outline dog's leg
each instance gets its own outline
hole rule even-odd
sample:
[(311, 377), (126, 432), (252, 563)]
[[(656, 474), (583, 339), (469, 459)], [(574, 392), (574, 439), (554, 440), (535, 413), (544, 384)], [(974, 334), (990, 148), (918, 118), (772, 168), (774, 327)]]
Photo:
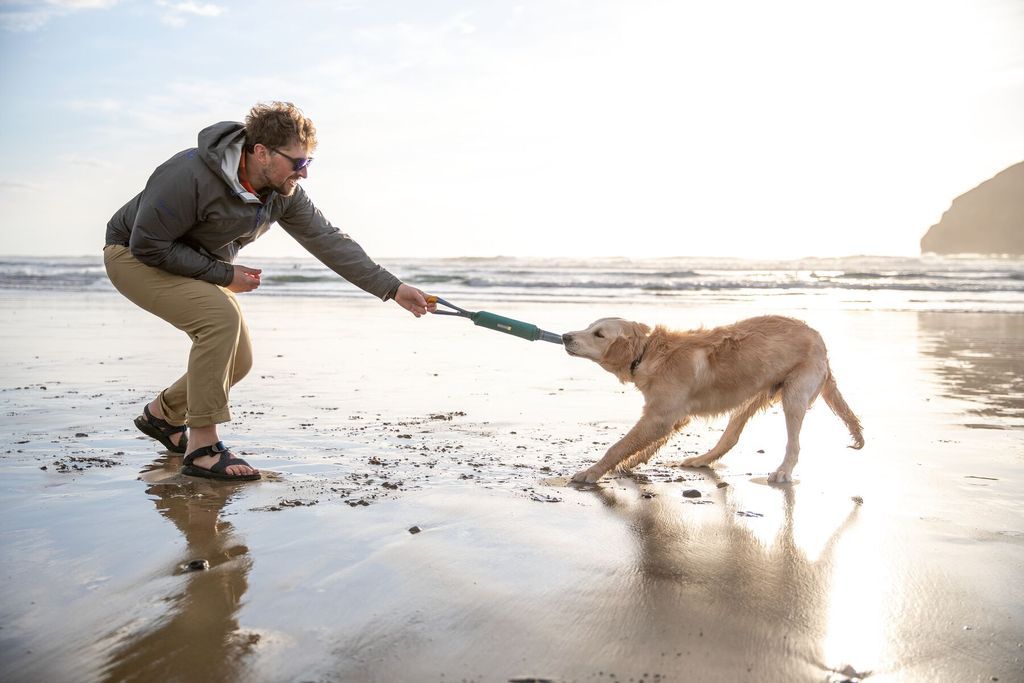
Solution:
[(637, 453), (662, 445), (673, 433), (673, 428), (677, 421), (659, 416), (645, 414), (635, 426), (621, 439), (610, 447), (604, 456), (593, 466), (574, 475), (571, 481), (581, 483), (595, 483), (606, 473)]
[(645, 448), (631, 455), (616, 468), (619, 470), (629, 470), (640, 464), (647, 463), (652, 456), (680, 430), (690, 422), (690, 417), (685, 417), (674, 424), (669, 435), (654, 442)]
[(748, 420), (768, 403), (769, 397), (759, 395), (733, 412), (725, 430), (716, 445), (707, 452), (699, 456), (694, 456), (677, 462), (667, 463), (671, 466), (692, 467), (702, 467), (707, 466), (723, 456), (735, 446), (744, 427)]
[(793, 379), (782, 391), (782, 404), (786, 422), (788, 436), (785, 456), (783, 461), (777, 469), (768, 476), (768, 481), (774, 483), (793, 482), (792, 473), (797, 463), (800, 450), (799, 437), (805, 415), (820, 383), (820, 377), (799, 377)]

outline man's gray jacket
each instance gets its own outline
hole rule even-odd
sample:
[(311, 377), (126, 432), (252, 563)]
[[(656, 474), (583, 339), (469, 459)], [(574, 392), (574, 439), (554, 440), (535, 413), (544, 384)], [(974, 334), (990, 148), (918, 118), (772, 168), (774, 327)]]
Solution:
[(273, 191), (263, 202), (240, 184), (237, 173), (244, 142), (244, 126), (239, 122), (221, 122), (199, 132), (198, 147), (182, 151), (158, 167), (150, 177), (144, 190), (118, 210), (107, 225), (105, 244), (127, 244), (138, 261), (176, 274), (226, 286), (233, 280), (232, 264), (240, 248), (260, 237), (276, 221), (309, 252), (349, 282), (384, 300), (394, 297), (402, 281), (371, 260), (360, 245), (332, 225), (313, 204), (300, 185), (288, 198)]

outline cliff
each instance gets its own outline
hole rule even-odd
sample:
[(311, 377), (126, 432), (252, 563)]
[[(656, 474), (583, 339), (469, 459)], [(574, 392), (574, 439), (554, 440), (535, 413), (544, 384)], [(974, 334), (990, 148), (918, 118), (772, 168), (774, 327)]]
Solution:
[(1024, 161), (1008, 168), (971, 190), (953, 200), (952, 204), (936, 225), (931, 226), (921, 240), (921, 251), (943, 254), (964, 253), (1024, 255)]

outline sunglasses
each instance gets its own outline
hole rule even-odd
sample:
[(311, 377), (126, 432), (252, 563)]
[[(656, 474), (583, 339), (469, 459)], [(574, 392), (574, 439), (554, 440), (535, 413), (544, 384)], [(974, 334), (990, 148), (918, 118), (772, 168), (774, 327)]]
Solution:
[(282, 156), (292, 162), (293, 166), (292, 172), (298, 172), (308, 167), (313, 161), (313, 157), (299, 158), (294, 158), (275, 148), (270, 148), (270, 150)]

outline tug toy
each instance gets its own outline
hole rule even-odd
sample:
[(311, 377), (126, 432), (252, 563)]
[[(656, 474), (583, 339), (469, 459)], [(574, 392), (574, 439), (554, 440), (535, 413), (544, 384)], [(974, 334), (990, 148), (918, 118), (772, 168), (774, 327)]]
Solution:
[(435, 315), (447, 315), (467, 318), (473, 321), (475, 325), (505, 333), (531, 341), (541, 340), (561, 345), (563, 344), (561, 335), (543, 330), (532, 324), (497, 315), (486, 311), (471, 312), (454, 305), (439, 297), (429, 295), (426, 302), (439, 304), (448, 307), (451, 311), (436, 310)]

